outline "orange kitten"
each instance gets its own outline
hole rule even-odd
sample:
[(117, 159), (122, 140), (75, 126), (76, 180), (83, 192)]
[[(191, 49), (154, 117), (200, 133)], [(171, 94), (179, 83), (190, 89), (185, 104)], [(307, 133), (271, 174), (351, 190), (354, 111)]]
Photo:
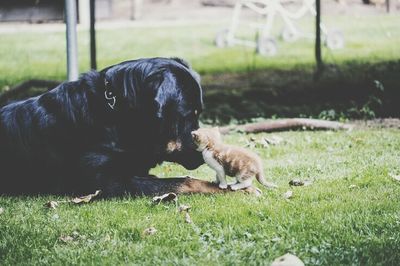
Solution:
[(202, 151), (203, 157), (207, 165), (216, 171), (216, 180), (222, 190), (228, 187), (225, 176), (226, 175), (236, 178), (237, 182), (229, 186), (233, 190), (243, 189), (252, 185), (252, 181), (254, 177), (263, 185), (270, 188), (277, 187), (275, 184), (265, 181), (263, 173), (263, 168), (261, 158), (254, 153), (246, 149), (225, 144), (222, 141), (221, 135), (218, 128), (201, 128), (191, 133), (194, 141), (198, 147), (197, 150)]

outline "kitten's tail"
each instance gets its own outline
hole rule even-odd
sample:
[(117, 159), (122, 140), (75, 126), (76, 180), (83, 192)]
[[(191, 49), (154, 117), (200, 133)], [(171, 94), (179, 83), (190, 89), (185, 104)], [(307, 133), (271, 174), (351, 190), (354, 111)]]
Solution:
[(255, 176), (258, 181), (263, 185), (268, 188), (276, 188), (279, 187), (275, 184), (271, 182), (266, 181), (264, 176), (262, 172), (260, 172), (262, 171), (258, 172)]

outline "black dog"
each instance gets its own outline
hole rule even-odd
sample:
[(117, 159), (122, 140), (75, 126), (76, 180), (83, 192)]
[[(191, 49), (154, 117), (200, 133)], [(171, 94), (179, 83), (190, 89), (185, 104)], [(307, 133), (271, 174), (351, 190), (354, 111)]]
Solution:
[(139, 186), (163, 184), (161, 178), (159, 182), (151, 178), (140, 178), (148, 176), (149, 170), (157, 164), (166, 161), (178, 162), (188, 169), (194, 169), (203, 163), (201, 153), (197, 152), (191, 138), (191, 131), (198, 128), (198, 117), (202, 109), (202, 92), (199, 81), (199, 76), (181, 59), (154, 58), (128, 61), (107, 68), (99, 72), (93, 71), (82, 75), (78, 81), (66, 82), (52, 90), (36, 97), (6, 105), (0, 109), (0, 194), (35, 194), (39, 193), (76, 194), (92, 192), (100, 188), (106, 196), (128, 193), (137, 194), (152, 188)]

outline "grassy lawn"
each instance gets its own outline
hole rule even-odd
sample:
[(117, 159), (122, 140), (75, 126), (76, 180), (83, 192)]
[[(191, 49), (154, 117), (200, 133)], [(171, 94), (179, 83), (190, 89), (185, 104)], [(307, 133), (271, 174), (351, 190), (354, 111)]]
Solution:
[[(396, 130), (363, 129), (349, 132), (291, 132), (272, 134), (283, 138), (283, 143), (265, 148), (257, 146), (253, 149), (261, 155), (265, 163), (265, 173), (280, 186), (276, 191), (263, 190), (263, 196), (258, 198), (240, 193), (208, 196), (200, 195), (179, 197), (179, 203), (193, 206), (190, 212), (193, 224), (186, 223), (183, 215), (178, 213), (174, 205), (164, 205), (153, 206), (149, 198), (132, 199), (128, 198), (97, 201), (83, 206), (61, 205), (55, 210), (46, 209), (43, 204), (49, 200), (64, 199), (55, 197), (0, 197), (0, 206), (5, 210), (0, 216), (0, 265), (33, 264), (78, 264), (203, 265), (266, 265), (276, 257), (288, 252), (296, 254), (308, 265), (397, 265), (400, 258), (400, 210), (398, 204), (400, 196), (400, 183), (392, 178), (391, 174), (400, 175), (400, 132)], [(177, 165), (168, 163), (155, 168), (152, 172), (160, 176), (190, 175), (209, 180), (215, 174), (205, 166), (190, 172)], [(242, 145), (252, 136), (258, 139), (272, 136), (268, 134), (245, 135), (237, 133), (225, 137), (227, 142)], [(288, 181), (295, 178), (310, 179), (315, 183), (306, 187), (289, 187)], [(156, 235), (144, 236), (142, 231), (152, 226), (157, 229)], [(294, 193), (293, 199), (285, 200), (281, 194), (292, 189)], [(65, 243), (58, 238), (62, 236), (72, 236), (72, 240)]]
[[(266, 175), (280, 186), (276, 191), (265, 191), (260, 198), (242, 194), (179, 196), (179, 203), (192, 206), (190, 213), (193, 223), (187, 224), (183, 215), (177, 212), (175, 205), (152, 205), (150, 198), (128, 198), (96, 201), (81, 207), (62, 203), (55, 211), (42, 207), (47, 201), (66, 199), (51, 196), (29, 197), (0, 197), (0, 208), (5, 209), (0, 215), (0, 265), (68, 264), (210, 265), (268, 265), (275, 258), (289, 252), (298, 255), (307, 265), (397, 265), (400, 260), (400, 182), (395, 181), (390, 175), (400, 175), (400, 130), (372, 128), (342, 132), (289, 132), (272, 134), (282, 138), (284, 142), (267, 148), (258, 146), (251, 148), (263, 157)], [(355, 108), (355, 112), (364, 107), (377, 113), (392, 115), (398, 113), (400, 60), (400, 16), (334, 17), (325, 18), (326, 26), (343, 29), (346, 40), (346, 49), (334, 51), (323, 49), (324, 60), (329, 67), (320, 81), (314, 83), (312, 76), (314, 65), (313, 41), (304, 39), (292, 44), (279, 41), (280, 54), (271, 58), (259, 56), (251, 49), (240, 47), (218, 49), (213, 44), (214, 34), (229, 24), (228, 20), (213, 22), (161, 27), (132, 27), (98, 30), (98, 64), (100, 68), (126, 60), (141, 57), (166, 56), (179, 56), (188, 59), (196, 70), (202, 74), (205, 91), (205, 111), (202, 122), (230, 122), (231, 117), (238, 121), (259, 117), (303, 115), (316, 117), (321, 111), (335, 108), (336, 114), (328, 118), (339, 119), (342, 113)], [(65, 80), (65, 33), (61, 32), (24, 32), (0, 33), (0, 90), (31, 78)], [(152, 173), (161, 177), (188, 175), (211, 181), (215, 173), (205, 166), (190, 172), (177, 165), (166, 163), (153, 169)], [(79, 51), (80, 71), (85, 72), (89, 68), (87, 31), (79, 31)], [(271, 134), (244, 135), (237, 133), (225, 137), (227, 142), (243, 146), (251, 136), (260, 139)], [(291, 188), (287, 183), (294, 178), (314, 180), (312, 186)], [(374, 84), (375, 79), (383, 84), (385, 96), (376, 93)], [(144, 236), (143, 230), (152, 226), (157, 229), (156, 235)], [(288, 190), (294, 190), (293, 199), (285, 200), (282, 195)], [(302, 25), (310, 30), (313, 22), (309, 20)], [(364, 103), (382, 101), (378, 107)], [(59, 239), (63, 236), (72, 236), (66, 243)], [(312, 105), (316, 108), (311, 111), (306, 109)]]
[[(177, 56), (185, 58), (191, 62), (194, 68), (202, 74), (202, 82), (205, 93), (206, 108), (203, 119), (213, 123), (229, 123), (234, 121), (243, 122), (255, 117), (276, 117), (304, 116), (321, 117), (321, 113), (335, 109), (336, 113), (328, 119), (351, 118), (369, 118), (375, 116), (400, 116), (397, 104), (400, 100), (399, 81), (398, 74), (400, 70), (400, 16), (381, 16), (339, 17), (324, 16), (324, 21), (328, 28), (337, 28), (343, 31), (346, 42), (345, 49), (331, 51), (323, 47), (323, 57), (327, 67), (319, 82), (313, 81), (314, 61), (313, 39), (301, 39), (294, 43), (285, 43), (278, 39), (279, 52), (277, 56), (268, 58), (256, 54), (253, 49), (239, 46), (223, 49), (216, 48), (213, 43), (215, 34), (228, 25), (230, 20), (215, 21), (156, 27), (135, 26), (110, 29), (100, 28), (97, 35), (98, 49), (98, 67), (102, 68), (126, 60), (142, 57), (165, 56)], [(0, 33), (0, 90), (32, 78), (66, 80), (65, 34), (62, 30), (40, 32), (37, 28), (34, 32), (24, 31), (12, 33)], [(81, 30), (79, 34), (79, 50), (80, 72), (89, 70), (89, 39), (87, 31)], [(367, 111), (372, 110), (371, 116), (360, 111), (371, 98), (379, 98), (380, 105), (367, 106)], [(312, 32), (313, 20), (303, 20), (301, 27), (307, 32)], [(385, 90), (381, 95), (376, 95), (375, 79), (381, 82)], [(254, 33), (246, 29), (241, 29), (239, 33), (250, 39), (254, 38)], [(281, 27), (277, 26), (275, 30), (275, 37), (279, 35)]]
[[(208, 74), (226, 72), (245, 72), (266, 69), (298, 69), (311, 68), (314, 62), (313, 40), (301, 39), (295, 43), (286, 43), (279, 41), (280, 52), (276, 57), (268, 58), (255, 54), (253, 49), (238, 46), (233, 48), (221, 49), (215, 47), (213, 43), (215, 34), (220, 30), (229, 25), (229, 19), (217, 22), (200, 23), (177, 26), (153, 27), (134, 27), (110, 29), (99, 29), (97, 34), (98, 50), (98, 64), (100, 68), (126, 60), (142, 57), (165, 56), (178, 56), (188, 59), (201, 74)], [(20, 81), (35, 77), (64, 80), (66, 76), (65, 41), (65, 35), (63, 31), (53, 32), (23, 31), (12, 33), (0, 33), (0, 88), (6, 85), (12, 85)], [(330, 28), (337, 28), (343, 31), (346, 41), (346, 48), (342, 50), (331, 51), (324, 48), (324, 58), (327, 63), (340, 64), (357, 60), (366, 63), (372, 63), (400, 59), (400, 50), (398, 46), (400, 39), (400, 16), (334, 17), (326, 16), (324, 22)], [(80, 72), (89, 70), (89, 39), (87, 31), (79, 31), (79, 50)], [(312, 19), (303, 21), (303, 30), (311, 32), (313, 23)], [(276, 26), (276, 36), (282, 27)], [(250, 39), (255, 37), (251, 34), (246, 34)], [(248, 28), (242, 31), (248, 33)]]

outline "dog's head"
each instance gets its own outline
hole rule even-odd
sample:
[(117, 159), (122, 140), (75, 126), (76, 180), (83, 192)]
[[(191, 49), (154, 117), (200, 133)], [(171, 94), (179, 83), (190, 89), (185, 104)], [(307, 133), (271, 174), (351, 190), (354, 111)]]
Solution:
[[(189, 67), (187, 63), (180, 59), (151, 58), (124, 62), (101, 71), (105, 80), (105, 93), (104, 97), (110, 113), (116, 113), (115, 117), (121, 122), (124, 134), (140, 140), (140, 143), (132, 141), (132, 149), (141, 148), (152, 150), (157, 153), (161, 160), (176, 162), (188, 169), (195, 169), (203, 163), (202, 155), (197, 151), (192, 139), (191, 132), (199, 127), (198, 119), (201, 112), (203, 103), (199, 75)], [(147, 143), (152, 143), (151, 147)]]

